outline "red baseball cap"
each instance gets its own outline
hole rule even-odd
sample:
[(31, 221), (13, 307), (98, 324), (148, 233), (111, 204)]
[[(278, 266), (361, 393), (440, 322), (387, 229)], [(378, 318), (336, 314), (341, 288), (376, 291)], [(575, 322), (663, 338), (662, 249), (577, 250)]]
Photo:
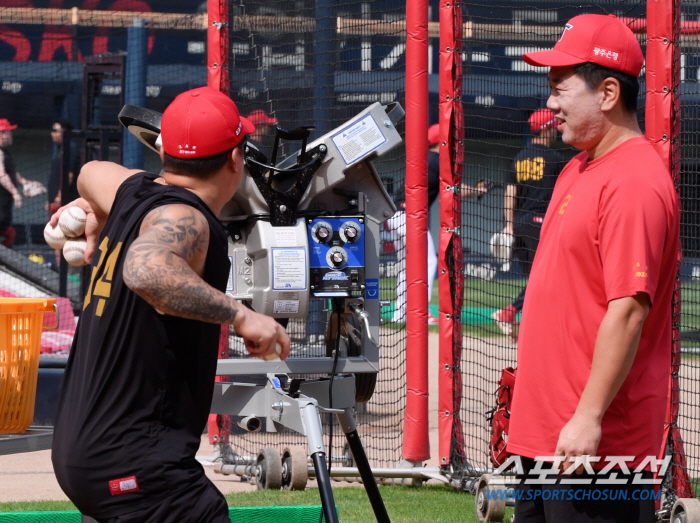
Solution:
[(537, 66), (570, 66), (590, 62), (636, 76), (640, 74), (644, 59), (640, 44), (631, 30), (619, 19), (613, 15), (584, 14), (574, 17), (568, 21), (562, 34), (553, 49), (524, 53), (523, 58), (526, 63)]
[(273, 125), (278, 123), (278, 121), (275, 117), (267, 115), (263, 110), (259, 109), (251, 112), (247, 117), (254, 125)]
[(439, 143), (439, 124), (435, 124), (430, 126), (428, 130), (428, 146), (432, 146)]
[(549, 109), (543, 108), (532, 113), (528, 120), (530, 126), (530, 130), (534, 132), (540, 131), (557, 126), (558, 121), (553, 112)]
[(3, 132), (12, 130), (16, 129), (19, 125), (11, 125), (8, 119), (3, 118), (1, 119), (0, 120), (0, 132)]
[(164, 112), (161, 121), (161, 136), (164, 150), (168, 155), (179, 158), (200, 158), (214, 155), (234, 148), (245, 136), (255, 131), (255, 126), (246, 117), (241, 117), (235, 104), (228, 96), (210, 87), (202, 87), (187, 91), (177, 96)]

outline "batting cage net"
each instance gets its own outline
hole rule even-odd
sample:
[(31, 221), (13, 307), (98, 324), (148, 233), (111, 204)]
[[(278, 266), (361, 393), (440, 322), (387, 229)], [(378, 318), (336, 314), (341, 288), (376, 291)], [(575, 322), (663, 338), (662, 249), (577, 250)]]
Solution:
[[(505, 439), (491, 435), (497, 400), (496, 394), (504, 367), (516, 367), (518, 326), (531, 258), (529, 252), (537, 246), (537, 229), (518, 221), (518, 209), (545, 209), (548, 202), (539, 194), (522, 190), (523, 182), (558, 173), (562, 165), (550, 172), (546, 166), (565, 161), (577, 153), (556, 138), (546, 138), (550, 115), (545, 109), (548, 96), (547, 68), (538, 68), (523, 62), (522, 53), (551, 47), (559, 37), (567, 20), (583, 13), (616, 14), (634, 31), (647, 55), (647, 68), (653, 67), (652, 77), (669, 79), (648, 88), (670, 101), (664, 122), (645, 122), (646, 71), (640, 76), (639, 119), (643, 129), (666, 147), (668, 163), (681, 198), (682, 260), (679, 264), (674, 319), (674, 339), (668, 341), (675, 365), (669, 371), (669, 408), (666, 427), (667, 450), (674, 457), (665, 485), (671, 492), (665, 503), (680, 497), (695, 497), (694, 488), (700, 473), (697, 409), (699, 389), (697, 283), (700, 274), (699, 249), (697, 129), (698, 83), (697, 33), (698, 5), (690, 2), (669, 2), (654, 20), (645, 2), (624, 2), (598, 2), (575, 6), (560, 2), (462, 3), (452, 11), (453, 49), (462, 56), (440, 81), (456, 84), (455, 98), (462, 97), (450, 121), (452, 174), (463, 183), (454, 213), (459, 216), (461, 247), (445, 254), (452, 277), (449, 284), (464, 295), (456, 297), (463, 336), (455, 336), (451, 350), (441, 347), (441, 361), (453, 365), (451, 399), (453, 409), (441, 411), (441, 427), (450, 426), (450, 441), (440, 438), (440, 460), (450, 474), (466, 480), (494, 467), (488, 449), (505, 449)], [(663, 59), (650, 60), (646, 31), (658, 31), (663, 19), (674, 31), (655, 38), (659, 46), (668, 46)], [(449, 39), (441, 44), (443, 54), (450, 45)], [(506, 229), (511, 219), (515, 229)], [(440, 22), (443, 35), (447, 24)], [(478, 188), (491, 188), (486, 194)]]
[(43, 334), (42, 351), (63, 356), (69, 348), (75, 326), (73, 313), (79, 314), (88, 277), (81, 268), (68, 265), (58, 251), (48, 246), (44, 238), (44, 228), (51, 213), (60, 205), (77, 197), (76, 181), (81, 166), (92, 159), (107, 159), (157, 172), (162, 168), (156, 154), (136, 150), (134, 139), (124, 132), (116, 117), (124, 104), (129, 103), (161, 111), (182, 91), (206, 84), (206, 5), (183, 1), (99, 0), (75, 1), (38, 1), (3, 2), (0, 11), (0, 130), (5, 131), (1, 145), (8, 177), (0, 183), (0, 294), (10, 296), (58, 295), (62, 297), (60, 331)]
[[(9, 186), (0, 204), (0, 294), (11, 296), (57, 295), (63, 297), (60, 331), (43, 333), (42, 352), (60, 357), (67, 355), (89, 278), (85, 268), (72, 267), (44, 240), (44, 228), (52, 210), (76, 197), (76, 178), (82, 164), (95, 159), (107, 159), (158, 173), (162, 167), (158, 156), (143, 150), (120, 125), (116, 117), (125, 103), (162, 112), (178, 93), (208, 84), (207, 55), (212, 44), (221, 47), (218, 85), (256, 125), (260, 132), (252, 137), (269, 158), (275, 125), (287, 130), (312, 125), (311, 140), (335, 128), (375, 102), (386, 104), (404, 99), (405, 34), (405, 5), (397, 0), (377, 2), (200, 2), (148, 0), (38, 0), (3, 3), (0, 13), (0, 132), (7, 139), (2, 145)], [(400, 457), (405, 390), (404, 368), (405, 316), (396, 306), (397, 290), (399, 256), (406, 252), (396, 232), (387, 226), (381, 232), (380, 298), (382, 302), (382, 368), (372, 400), (358, 406), (358, 420), (370, 460), (376, 464), (396, 463)], [(295, 320), (289, 324), (294, 356), (318, 356), (327, 354), (327, 321), (331, 306), (327, 300), (313, 300), (307, 321)], [(398, 205), (404, 197), (404, 150), (400, 147), (374, 163), (390, 195)], [(305, 445), (305, 439), (291, 435), (242, 435), (236, 439), (235, 452), (255, 456), (263, 446)], [(337, 429), (332, 455), (347, 461), (341, 431)], [(230, 357), (244, 357), (247, 353), (231, 335)], [(277, 162), (298, 149), (299, 144), (283, 144), (277, 155)]]
[[(289, 131), (304, 126), (314, 126), (309, 140), (314, 140), (339, 126), (373, 103), (404, 102), (405, 30), (405, 5), (397, 1), (364, 2), (296, 1), (249, 1), (223, 1), (219, 3), (219, 19), (211, 21), (220, 25), (221, 65), (219, 85), (237, 104), (242, 114), (249, 116), (260, 130), (253, 138), (267, 157), (271, 157), (275, 125)], [(356, 417), (368, 457), (373, 465), (394, 465), (400, 460), (405, 399), (405, 314), (395, 306), (397, 297), (406, 293), (397, 283), (404, 246), (396, 229), (387, 223), (381, 234), (380, 298), (382, 302), (382, 326), (380, 330), (381, 366), (374, 394), (368, 402), (357, 404)], [(333, 309), (330, 300), (311, 300), (308, 318), (290, 320), (287, 329), (292, 339), (292, 356), (298, 357), (327, 355), (336, 341), (327, 335), (328, 319)], [(282, 448), (291, 444), (306, 448), (306, 438), (290, 431), (283, 434), (240, 433), (232, 442), (235, 452), (254, 457), (262, 447)], [(373, 162), (390, 195), (399, 205), (403, 198), (404, 174), (404, 148), (400, 147)], [(329, 454), (337, 464), (352, 464), (351, 455), (345, 447), (345, 439), (332, 414), (325, 421), (326, 444), (331, 443), (329, 435), (335, 434)], [(283, 142), (276, 159), (297, 151), (299, 143)], [(232, 357), (246, 356), (246, 350), (237, 350), (234, 341), (230, 348)], [(402, 122), (397, 126), (403, 135)]]

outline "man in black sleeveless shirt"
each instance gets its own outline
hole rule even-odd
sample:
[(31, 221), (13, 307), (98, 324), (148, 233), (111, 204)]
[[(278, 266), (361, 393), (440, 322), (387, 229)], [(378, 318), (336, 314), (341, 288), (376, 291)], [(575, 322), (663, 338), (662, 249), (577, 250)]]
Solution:
[[(566, 162), (563, 156), (551, 148), (557, 137), (556, 120), (551, 110), (545, 108), (533, 112), (528, 120), (532, 136), (531, 142), (517, 154), (507, 178), (504, 209), (505, 227), (502, 232), (515, 236), (513, 254), (518, 260), (524, 278), (528, 278), (539, 240), (543, 220), (558, 176)], [(512, 303), (505, 308), (494, 312), (492, 317), (504, 334), (517, 338), (516, 325), (516, 316), (523, 307), (526, 288), (525, 286)]]
[[(253, 357), (275, 354), (279, 343), (283, 360), (289, 353), (289, 337), (275, 320), (247, 309), (224, 293), (230, 270), (225, 231), (215, 217), (235, 193), (244, 171), (243, 143), (255, 127), (240, 115), (232, 100), (208, 86), (184, 92), (165, 111), (162, 118), (163, 177), (133, 170), (108, 162), (90, 162), (83, 167), (77, 183), (82, 199), (74, 201), (88, 212), (86, 259), (91, 256), (91, 280), (64, 377), (54, 434), (52, 460), (59, 485), (82, 513), (103, 522), (229, 522), (226, 500), (205, 475), (195, 457), (212, 401), (220, 324), (232, 324)], [(51, 219), (55, 224), (62, 208)]]

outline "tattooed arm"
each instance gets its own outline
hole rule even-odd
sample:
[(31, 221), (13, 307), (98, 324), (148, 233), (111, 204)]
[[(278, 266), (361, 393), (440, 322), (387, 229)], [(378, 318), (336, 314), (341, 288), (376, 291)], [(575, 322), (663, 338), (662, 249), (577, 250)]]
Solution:
[(208, 285), (202, 278), (208, 248), (210, 231), (207, 220), (196, 208), (183, 204), (172, 204), (158, 207), (147, 214), (142, 224), (139, 236), (132, 244), (127, 253), (123, 274), (124, 280), (129, 288), (161, 312), (180, 317), (214, 323), (232, 324), (236, 330), (245, 340), (247, 349), (253, 356), (275, 355), (275, 343), (282, 345), (282, 359), (289, 353), (289, 339), (283, 328), (273, 319), (248, 309), (232, 298)]

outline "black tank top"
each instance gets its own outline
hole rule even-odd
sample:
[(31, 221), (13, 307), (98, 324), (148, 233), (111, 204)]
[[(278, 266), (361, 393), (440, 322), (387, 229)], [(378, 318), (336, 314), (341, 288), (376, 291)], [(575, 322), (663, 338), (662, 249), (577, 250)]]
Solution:
[[(90, 507), (76, 505), (84, 512), (103, 517), (113, 517), (124, 512), (125, 501), (131, 511), (143, 505), (145, 496), (165, 492), (170, 487), (202, 471), (194, 459), (211, 405), (220, 329), (218, 325), (161, 314), (126, 286), (122, 277), (124, 259), (131, 243), (137, 238), (143, 218), (153, 209), (166, 204), (188, 204), (198, 209), (208, 219), (210, 234), (204, 281), (224, 292), (230, 269), (225, 231), (209, 208), (194, 194), (183, 188), (155, 183), (153, 173), (140, 173), (126, 180), (118, 190), (112, 211), (98, 242), (102, 249), (96, 252), (91, 265), (92, 279), (65, 372), (54, 433), (52, 458), (57, 479), (68, 496), (74, 500), (89, 500)], [(135, 478), (132, 482), (113, 483), (124, 478)], [(118, 486), (120, 495), (113, 495)], [(139, 489), (129, 491), (134, 484)]]

